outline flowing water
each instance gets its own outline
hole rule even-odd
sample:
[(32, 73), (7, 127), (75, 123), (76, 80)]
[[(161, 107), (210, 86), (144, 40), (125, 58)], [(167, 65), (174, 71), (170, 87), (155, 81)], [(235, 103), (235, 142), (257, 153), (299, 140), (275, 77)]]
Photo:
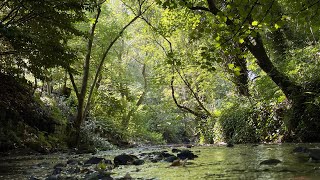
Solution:
[[(257, 145), (248, 145), (236, 145), (232, 148), (228, 148), (224, 146), (204, 146), (194, 147), (190, 149), (199, 156), (193, 160), (188, 160), (185, 166), (171, 167), (169, 162), (163, 162), (153, 163), (148, 161), (144, 164), (139, 166), (130, 165), (118, 167), (112, 170), (113, 174), (112, 177), (122, 177), (128, 172), (132, 178), (149, 179), (172, 180), (220, 179), (291, 179), (295, 180), (320, 179), (320, 162), (310, 161), (306, 154), (292, 153), (293, 149), (298, 146), (311, 147), (320, 147), (320, 144), (283, 144), (267, 145), (263, 144)], [(64, 163), (69, 159), (75, 158), (84, 161), (92, 156), (88, 154), (83, 155), (51, 154), (52, 155), (3, 157), (0, 158), (0, 179), (11, 179), (28, 179), (32, 176), (42, 179), (52, 172), (53, 166), (58, 163)], [(149, 152), (167, 150), (171, 153), (170, 147), (147, 147), (143, 148), (139, 148), (123, 150), (117, 150), (100, 152), (94, 156), (99, 157), (104, 157), (111, 160), (116, 155), (127, 153), (138, 155), (143, 152)], [(268, 159), (279, 159), (281, 163), (274, 165), (260, 165), (261, 162)]]

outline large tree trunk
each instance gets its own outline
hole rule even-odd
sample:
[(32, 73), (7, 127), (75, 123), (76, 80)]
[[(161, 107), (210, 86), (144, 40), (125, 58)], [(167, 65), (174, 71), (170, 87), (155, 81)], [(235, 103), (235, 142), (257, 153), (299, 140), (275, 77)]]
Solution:
[(267, 54), (265, 49), (263, 45), (263, 42), (259, 33), (258, 32), (256, 38), (254, 38), (254, 42), (250, 42), (248, 39), (246, 46), (255, 58), (256, 58), (258, 66), (265, 72), (267, 73), (267, 74), (278, 86), (281, 89), (288, 99), (293, 100), (297, 97), (295, 96), (300, 96), (302, 88), (294, 82), (293, 81), (289, 79), (289, 77), (279, 71), (273, 64)]
[[(312, 103), (315, 97), (314, 93), (305, 93), (309, 91), (314, 92), (320, 92), (318, 91), (312, 91), (312, 89), (305, 89), (301, 86), (297, 84), (286, 75), (277, 69), (272, 62), (270, 58), (267, 54), (264, 45), (261, 35), (257, 32), (256, 37), (246, 37), (244, 44), (255, 58), (258, 65), (273, 81), (282, 91), (286, 96), (292, 103), (292, 109), (291, 107), (292, 114), (290, 118), (289, 125), (289, 132), (291, 131), (298, 135), (298, 137), (306, 137), (304, 138), (300, 138), (304, 141), (318, 141), (320, 137), (319, 133), (315, 133), (320, 129), (320, 124), (315, 121), (320, 118), (318, 111), (319, 107), (315, 108), (314, 105), (310, 107), (310, 102)], [(201, 7), (194, 7), (190, 9), (203, 10), (208, 11), (215, 15), (222, 11), (217, 8), (215, 0), (207, 0), (208, 5), (208, 9)], [(278, 46), (278, 48), (280, 55), (276, 56), (276, 60), (281, 61), (284, 56), (284, 47)], [(234, 24), (233, 21), (227, 18), (226, 25), (231, 26)], [(274, 37), (278, 39), (276, 40), (281, 40), (280, 37)], [(280, 33), (279, 31), (274, 33)]]
[(80, 134), (81, 126), (83, 122), (85, 117), (84, 104), (84, 100), (86, 96), (89, 74), (90, 67), (90, 63), (92, 48), (94, 36), (95, 31), (101, 11), (100, 7), (99, 6), (95, 20), (91, 28), (87, 46), (87, 51), (83, 68), (83, 73), (82, 84), (80, 92), (78, 92), (77, 88), (76, 88), (72, 74), (69, 72), (70, 77), (72, 81), (74, 89), (77, 95), (78, 102), (77, 113), (76, 118), (74, 122), (74, 133), (71, 133), (71, 138), (73, 142), (71, 142), (72, 146), (78, 146), (80, 142)]
[[(257, 31), (257, 36), (251, 39), (249, 37), (245, 39), (245, 44), (246, 46), (256, 59), (259, 66), (262, 70), (266, 72), (271, 79), (275, 82), (284, 93), (287, 97), (288, 99), (293, 100), (296, 95), (301, 93), (301, 87), (297, 85), (292, 81), (284, 74), (277, 70), (277, 69), (272, 63), (266, 52), (261, 36)], [(209, 10), (212, 14), (216, 15), (221, 11), (217, 8), (214, 0), (207, 0)], [(233, 25), (234, 23), (228, 18), (226, 22), (227, 25)]]

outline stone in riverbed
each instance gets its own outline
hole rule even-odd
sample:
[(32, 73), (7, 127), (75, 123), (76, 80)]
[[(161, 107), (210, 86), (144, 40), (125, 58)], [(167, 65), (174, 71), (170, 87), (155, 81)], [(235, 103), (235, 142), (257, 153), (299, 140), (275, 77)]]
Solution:
[(281, 161), (277, 159), (267, 159), (269, 160), (265, 160), (260, 163), (260, 165), (276, 165), (282, 162), (283, 161)]
[(79, 164), (79, 161), (75, 159), (69, 159), (67, 162), (68, 165), (75, 165)]
[(121, 165), (129, 165), (133, 164), (134, 161), (139, 159), (137, 157), (133, 155), (122, 154), (117, 156), (114, 159), (114, 163), (116, 166)]
[(56, 175), (60, 174), (63, 170), (64, 169), (60, 167), (56, 167), (56, 169), (55, 167), (52, 173), (52, 175)]
[(306, 147), (302, 147), (301, 146), (294, 148), (292, 152), (295, 153), (306, 153), (310, 150)]
[(179, 159), (179, 158), (175, 156), (171, 156), (166, 158), (163, 160), (167, 162), (172, 162)]
[(104, 158), (96, 157), (92, 157), (83, 164), (100, 164), (98, 163), (103, 162), (107, 164), (112, 164), (111, 160), (108, 160)]
[(309, 157), (313, 159), (311, 160), (314, 160), (319, 161), (320, 159), (320, 149), (318, 148), (310, 148), (309, 150), (308, 148)]
[(187, 150), (182, 150), (178, 155), (177, 153), (177, 157), (181, 159), (182, 160), (186, 159), (193, 160), (193, 159), (199, 157), (192, 152), (193, 151)]
[(182, 151), (179, 149), (173, 148), (172, 151), (172, 153), (178, 153)]
[(144, 164), (145, 161), (140, 159), (137, 159), (133, 161), (133, 164), (136, 165), (140, 165)]
[(171, 154), (166, 152), (167, 151), (162, 151), (159, 155), (160, 157), (165, 158), (173, 156), (175, 156)]
[(301, 147), (297, 147), (293, 149), (293, 152), (296, 153), (303, 153), (308, 155), (311, 159), (315, 161), (319, 161), (320, 159), (320, 148), (313, 148)]

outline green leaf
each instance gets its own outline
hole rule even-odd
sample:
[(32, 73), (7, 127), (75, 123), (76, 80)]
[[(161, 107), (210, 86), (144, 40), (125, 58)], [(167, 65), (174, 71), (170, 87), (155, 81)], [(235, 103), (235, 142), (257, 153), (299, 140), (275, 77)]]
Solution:
[(239, 66), (238, 66), (234, 68), (234, 71), (236, 71), (240, 72), (241, 71), (241, 67)]
[(240, 71), (234, 71), (234, 73), (236, 76), (240, 76), (241, 75)]
[(252, 26), (257, 26), (259, 24), (258, 21), (253, 21), (252, 24)]
[(235, 65), (230, 63), (229, 62), (228, 67), (231, 71), (232, 70), (234, 69)]
[(274, 25), (276, 29), (279, 29), (281, 27), (277, 24)]
[(240, 44), (243, 44), (244, 43), (244, 39), (240, 38), (239, 41)]

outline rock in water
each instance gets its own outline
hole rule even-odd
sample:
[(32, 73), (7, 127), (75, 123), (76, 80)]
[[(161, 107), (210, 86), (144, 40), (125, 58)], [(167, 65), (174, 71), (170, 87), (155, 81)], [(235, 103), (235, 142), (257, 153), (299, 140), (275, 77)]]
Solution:
[(318, 148), (311, 148), (309, 149), (308, 150), (310, 159), (311, 158), (313, 159), (311, 160), (316, 160), (316, 161), (320, 160), (320, 149)]
[(231, 147), (229, 148), (234, 147), (234, 144), (232, 143), (227, 143), (226, 147)]
[(177, 153), (181, 152), (181, 150), (176, 148), (172, 148), (172, 153)]
[(90, 159), (85, 162), (85, 164), (99, 164), (99, 163), (104, 161), (106, 159), (97, 157), (91, 157)]
[(140, 165), (144, 164), (144, 160), (140, 159), (137, 159), (133, 161), (133, 164), (136, 165)]
[(161, 158), (167, 158), (168, 157), (175, 156), (171, 154), (164, 151), (160, 153), (159, 156), (163, 157)]
[(305, 147), (299, 147), (301, 146), (294, 148), (292, 152), (295, 153), (305, 153), (309, 152), (309, 149)]
[(265, 160), (260, 163), (260, 165), (278, 165), (276, 164), (283, 162), (277, 159), (267, 159), (269, 160)]
[[(79, 161), (75, 159), (69, 159), (67, 162), (68, 165), (75, 165), (79, 164)], [(88, 161), (89, 161), (89, 160), (88, 159)]]
[(188, 150), (182, 150), (178, 155), (177, 153), (177, 157), (181, 159), (182, 160), (186, 159), (193, 160), (193, 159), (199, 157), (192, 152)]
[(136, 156), (132, 155), (122, 154), (123, 155), (119, 155), (114, 158), (114, 163), (116, 166), (121, 165), (129, 165), (133, 164), (134, 161), (138, 159)]
[(164, 159), (164, 161), (168, 162), (172, 162), (180, 158), (176, 157), (177, 156), (171, 156)]

